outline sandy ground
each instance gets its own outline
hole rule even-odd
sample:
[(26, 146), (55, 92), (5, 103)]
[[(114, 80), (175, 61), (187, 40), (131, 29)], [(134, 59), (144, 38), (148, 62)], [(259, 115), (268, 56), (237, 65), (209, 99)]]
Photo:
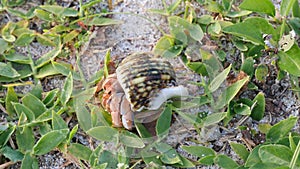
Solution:
[[(133, 13), (137, 15), (127, 14), (114, 14), (111, 18), (122, 20), (123, 24), (111, 26), (99, 27), (94, 33), (90, 41), (82, 51), (81, 56), (81, 66), (85, 74), (87, 79), (100, 69), (106, 52), (110, 49), (111, 53), (112, 59), (118, 62), (128, 55), (134, 53), (151, 51), (157, 41), (162, 35), (156, 26), (157, 25), (167, 32), (167, 21), (166, 17), (151, 13), (147, 10), (152, 9), (161, 9), (162, 5), (160, 1), (154, 0), (125, 0), (113, 6), (113, 12)], [(288, 78), (278, 81), (276, 80), (276, 73), (270, 73), (267, 84), (261, 86), (259, 90), (265, 93), (267, 104), (266, 115), (262, 122), (273, 124), (291, 115), (299, 116), (299, 112), (300, 102), (289, 88), (290, 87)], [(228, 141), (242, 142), (241, 139), (243, 135), (236, 127), (235, 122), (240, 122), (240, 117), (232, 120), (231, 126), (225, 130), (217, 126), (212, 126), (207, 133), (201, 133), (206, 137), (211, 137), (212, 141), (201, 144), (213, 148), (221, 153), (225, 153), (235, 158), (237, 157), (230, 148)], [(165, 141), (173, 147), (180, 153), (192, 159), (195, 158), (184, 153), (180, 147), (182, 145), (195, 145), (195, 143), (189, 140), (196, 139), (200, 139), (198, 134), (194, 130), (190, 130), (188, 126), (179, 116), (172, 125), (170, 133), (168, 137)], [(68, 163), (59, 151), (53, 151), (45, 155), (40, 157), (39, 162), (40, 168), (78, 168), (78, 166)], [(179, 82), (188, 87), (191, 92), (202, 93), (201, 89), (186, 83), (183, 81), (195, 81), (200, 80), (198, 76), (189, 71), (184, 68), (178, 59), (173, 59), (171, 62), (177, 71)], [(89, 139), (84, 133), (79, 132), (74, 139), (86, 145), (89, 145)], [(48, 85), (48, 90), (61, 85), (62, 79), (58, 78), (59, 79), (49, 80), (44, 84)], [(244, 126), (257, 129), (258, 122), (252, 120), (248, 117), (243, 123)], [(196, 112), (202, 111), (209, 112), (212, 110), (208, 107), (201, 107), (191, 111)], [(232, 49), (232, 44), (225, 43), (223, 47), (225, 51)], [(252, 97), (254, 93), (249, 92), (244, 94), (247, 97)], [(39, 47), (31, 46), (34, 49), (39, 53)], [(295, 131), (299, 131), (299, 124), (295, 127)], [(145, 17), (153, 21), (155, 25), (143, 17)], [(206, 168), (219, 168), (211, 166)], [(40, 49), (43, 51), (47, 51), (47, 49)], [(73, 121), (71, 125), (77, 124)], [(19, 168), (17, 164), (14, 168)], [(196, 168), (204, 168), (200, 166)]]

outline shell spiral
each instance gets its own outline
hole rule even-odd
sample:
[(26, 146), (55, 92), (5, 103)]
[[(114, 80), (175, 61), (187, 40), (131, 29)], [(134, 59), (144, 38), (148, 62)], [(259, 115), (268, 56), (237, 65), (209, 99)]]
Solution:
[(160, 90), (167, 88), (177, 86), (175, 72), (171, 64), (166, 60), (159, 58), (155, 58), (150, 54), (144, 53), (142, 54), (130, 55), (123, 60), (120, 64), (116, 70), (117, 79), (124, 91), (125, 95), (127, 99), (130, 102), (132, 111), (140, 111), (144, 109), (151, 109), (150, 105), (151, 99), (155, 97)]

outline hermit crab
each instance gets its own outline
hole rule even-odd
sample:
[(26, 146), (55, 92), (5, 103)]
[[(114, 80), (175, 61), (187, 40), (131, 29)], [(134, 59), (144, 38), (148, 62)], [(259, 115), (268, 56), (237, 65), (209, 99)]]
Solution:
[(160, 111), (163, 104), (169, 99), (176, 96), (187, 96), (188, 92), (186, 88), (177, 84), (174, 70), (170, 63), (163, 59), (155, 57), (149, 53), (144, 53), (140, 54), (136, 54), (128, 56), (119, 64), (115, 72), (106, 77), (98, 86), (104, 91), (102, 97), (101, 104), (107, 111), (111, 113), (113, 126), (116, 127), (124, 127), (129, 130), (133, 129), (134, 117), (139, 114), (149, 114), (150, 116)]

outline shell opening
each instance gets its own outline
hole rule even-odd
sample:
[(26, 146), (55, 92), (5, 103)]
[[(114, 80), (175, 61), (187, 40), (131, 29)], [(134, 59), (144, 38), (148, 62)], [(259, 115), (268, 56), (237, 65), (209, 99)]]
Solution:
[(161, 89), (160, 91), (151, 101), (148, 108), (146, 109), (152, 110), (156, 110), (160, 108), (162, 104), (170, 98), (178, 96), (182, 97), (183, 96), (188, 96), (188, 89), (181, 85), (179, 86), (172, 87)]

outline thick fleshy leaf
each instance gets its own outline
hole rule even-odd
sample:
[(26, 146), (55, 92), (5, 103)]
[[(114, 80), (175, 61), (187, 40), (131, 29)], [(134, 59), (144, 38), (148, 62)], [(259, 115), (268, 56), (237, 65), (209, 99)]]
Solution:
[(106, 141), (112, 141), (116, 140), (116, 136), (117, 137), (119, 133), (117, 132), (119, 131), (111, 127), (105, 126), (99, 126), (97, 127), (92, 128), (86, 132), (88, 133), (88, 134), (93, 137), (97, 139), (97, 140)]
[(16, 115), (16, 112), (13, 106), (13, 102), (18, 102), (18, 98), (16, 93), (15, 92), (13, 87), (8, 87), (7, 92), (5, 99), (5, 105), (6, 111), (8, 114), (8, 115), (12, 117), (12, 116)]
[(0, 149), (0, 154), (7, 158), (11, 161), (13, 162), (17, 162), (22, 160), (24, 156), (20, 151), (12, 149), (11, 147), (6, 146)]
[(261, 146), (262, 145), (259, 145), (255, 147), (250, 153), (248, 157), (246, 162), (245, 163), (245, 167), (250, 167), (254, 165), (262, 162), (259, 156), (259, 152), (258, 152)]
[(22, 99), (23, 105), (30, 109), (35, 115), (35, 117), (37, 117), (44, 113), (47, 109), (46, 107), (41, 100), (40, 100), (36, 97), (30, 93), (27, 93)]
[(271, 34), (276, 40), (278, 33), (277, 35), (271, 24), (265, 19), (257, 17), (252, 17), (245, 19), (243, 22), (232, 25), (225, 27), (222, 31), (226, 33), (232, 34), (236, 36), (240, 37), (244, 39), (244, 41), (248, 41), (253, 43), (257, 45), (265, 45), (264, 40), (262, 35), (265, 34)]
[(73, 77), (71, 73), (70, 72), (65, 81), (65, 82), (64, 86), (61, 92), (60, 99), (60, 100), (63, 105), (67, 105), (66, 104), (69, 100), (71, 96), (73, 89)]
[(6, 77), (13, 78), (20, 76), (20, 74), (13, 68), (11, 64), (6, 64), (2, 62), (0, 62), (0, 77), (2, 76)]
[(35, 115), (29, 108), (22, 104), (18, 103), (15, 103), (13, 104), (16, 111), (19, 117), (20, 117), (23, 112), (26, 116), (28, 120), (28, 122), (30, 122), (34, 120), (35, 119)]
[(68, 126), (61, 116), (60, 116), (53, 111), (52, 112), (52, 126), (53, 130), (57, 130), (66, 129), (68, 128)]
[(8, 42), (13, 42), (17, 39), (16, 38), (13, 34), (12, 36), (12, 33), (14, 30), (16, 26), (16, 24), (12, 22), (8, 22), (2, 29), (1, 31), (1, 35), (4, 40)]
[(278, 56), (279, 54), (279, 59), (278, 64), (281, 69), (286, 71), (291, 74), (299, 77), (300, 75), (300, 59), (299, 55), (300, 51), (300, 48), (295, 44), (291, 49), (286, 52), (280, 51), (279, 50)]
[(38, 164), (38, 160), (30, 154), (30, 152), (26, 153), (22, 161), (21, 168), (22, 169), (30, 169), (28, 168), (33, 169), (37, 169), (39, 168)]
[(163, 163), (168, 164), (175, 164), (177, 163), (182, 164), (182, 163), (181, 159), (178, 154), (172, 147), (165, 143), (158, 143), (156, 146), (156, 150), (160, 152), (161, 154), (160, 158)]
[(243, 79), (236, 82), (227, 88), (220, 96), (217, 101), (216, 105), (216, 109), (220, 109), (221, 108), (230, 102), (235, 96), (239, 91), (246, 83), (249, 79), (248, 75), (247, 77), (243, 78)]
[(18, 147), (18, 148), (21, 152), (25, 154), (28, 150), (29, 153), (32, 149), (34, 145), (35, 140), (33, 131), (31, 127), (25, 126), (27, 127), (20, 128), (17, 130), (16, 135), (16, 139)]
[(15, 42), (15, 45), (20, 46), (26, 46), (28, 45), (34, 40), (35, 36), (35, 35), (33, 34), (24, 33), (20, 35)]
[(263, 163), (275, 163), (278, 165), (286, 165), (288, 166), (292, 158), (293, 154), (293, 153), (288, 147), (281, 145), (264, 145), (260, 147), (259, 151), (259, 155)]
[(4, 55), (4, 56), (6, 60), (19, 63), (24, 64), (31, 64), (32, 62), (29, 58), (29, 57), (24, 56), (18, 53), (10, 53), (6, 55)]
[(111, 25), (118, 24), (122, 24), (123, 22), (119, 20), (107, 18), (99, 17), (94, 17), (93, 19), (89, 20), (85, 20), (83, 21), (85, 25), (92, 26), (102, 26)]
[(231, 142), (230, 143), (231, 148), (236, 152), (243, 161), (246, 161), (250, 153), (249, 152), (245, 146), (239, 143)]
[(72, 143), (68, 148), (68, 152), (72, 154), (75, 157), (82, 160), (88, 161), (92, 152), (92, 150), (91, 150), (87, 147), (81, 144), (76, 143)]
[(9, 47), (7, 42), (1, 38), (0, 39), (0, 54), (3, 54), (4, 52), (4, 51), (8, 50)]
[(232, 159), (225, 155), (221, 155), (223, 154), (219, 155), (215, 158), (215, 163), (220, 167), (224, 169), (233, 169), (239, 167), (239, 165)]
[(229, 72), (230, 72), (231, 66), (231, 65), (229, 66), (214, 78), (210, 83), (208, 87), (208, 89), (211, 91), (209, 92), (213, 92), (217, 90), (220, 86), (226, 79)]
[(78, 15), (78, 11), (72, 8), (65, 8), (61, 6), (55, 5), (41, 5), (43, 6), (38, 6), (41, 8), (53, 14), (57, 15), (61, 17), (76, 17)]
[(157, 43), (156, 44), (153, 51), (157, 55), (159, 55), (166, 58), (173, 58), (179, 55), (183, 49), (183, 47), (178, 45), (175, 45), (175, 41), (174, 38), (168, 35), (164, 35), (166, 36), (161, 37)]
[(40, 57), (36, 62), (36, 64), (37, 66), (35, 67), (39, 68), (43, 66), (51, 61), (56, 57), (58, 56), (61, 51), (61, 50), (62, 49), (56, 48), (54, 49)]
[(267, 134), (266, 135), (267, 140), (272, 142), (275, 143), (280, 139), (286, 136), (295, 125), (298, 119), (297, 117), (290, 117), (290, 118), (283, 120), (271, 127), (271, 128)]
[(69, 42), (75, 38), (77, 37), (80, 32), (78, 30), (74, 30), (70, 32), (63, 37), (63, 44), (65, 44)]
[(14, 132), (16, 128), (16, 126), (8, 126), (5, 130), (0, 132), (0, 148), (4, 146), (8, 141), (11, 136)]
[(170, 124), (171, 124), (172, 111), (170, 107), (168, 105), (160, 115), (157, 121), (156, 128), (156, 130), (157, 136), (161, 138), (165, 136), (169, 133)]
[(139, 148), (143, 148), (145, 145), (141, 139), (142, 138), (140, 138), (136, 135), (130, 132), (126, 131), (122, 132), (121, 132), (119, 136), (120, 142), (121, 142), (125, 145), (129, 147)]
[(190, 23), (186, 20), (177, 16), (172, 16), (168, 18), (171, 34), (176, 38), (174, 39), (178, 40), (184, 44), (187, 44), (187, 37), (189, 36), (193, 39), (197, 41), (200, 41), (203, 37), (204, 35), (202, 30), (200, 26), (195, 24)]
[(259, 120), (258, 121), (262, 119), (264, 115), (265, 111), (265, 98), (264, 93), (261, 92), (256, 95), (256, 96), (253, 100), (253, 101), (255, 104), (253, 108), (251, 113), (251, 117), (255, 120)]
[(219, 122), (225, 118), (227, 113), (225, 112), (221, 112), (223, 113), (213, 113), (207, 116), (204, 120), (203, 125), (205, 126), (209, 126), (215, 124)]
[(64, 129), (60, 130), (55, 130), (47, 133), (41, 137), (35, 145), (33, 149), (33, 154), (37, 155), (41, 155), (45, 154), (49, 152), (59, 145), (62, 141), (64, 141), (67, 136), (67, 135), (69, 131), (68, 129)]
[(81, 128), (85, 131), (89, 130), (92, 126), (92, 121), (91, 116), (89, 111), (86, 107), (86, 103), (93, 97), (96, 90), (96, 87), (94, 87), (82, 92), (74, 97), (74, 101), (73, 106), (76, 113), (77, 118)]
[(267, 0), (244, 0), (239, 7), (242, 9), (247, 10), (248, 10), (261, 13), (265, 13), (272, 16), (275, 16), (275, 8), (272, 2), (273, 1)]
[(280, 8), (280, 12), (281, 16), (285, 17), (288, 16), (288, 15), (290, 12), (293, 6), (293, 4), (297, 1), (295, 0), (282, 0), (281, 3)]

